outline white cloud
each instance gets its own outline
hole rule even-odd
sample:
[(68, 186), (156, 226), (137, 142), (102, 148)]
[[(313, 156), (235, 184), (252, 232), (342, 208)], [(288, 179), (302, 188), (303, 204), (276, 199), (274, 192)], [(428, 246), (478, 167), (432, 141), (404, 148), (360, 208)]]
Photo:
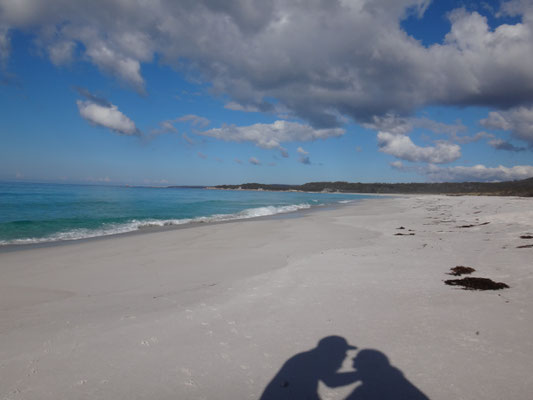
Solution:
[(500, 165), (496, 167), (490, 167), (480, 164), (472, 166), (461, 166), (443, 167), (431, 164), (421, 166), (417, 165), (406, 166), (400, 161), (390, 162), (390, 166), (394, 169), (406, 172), (414, 172), (426, 176), (429, 180), (437, 182), (456, 181), (503, 181), (527, 179), (533, 176), (533, 166), (527, 165), (520, 165), (511, 167), (507, 167)]
[(209, 119), (199, 116), (191, 114), (188, 114), (176, 119), (175, 121), (178, 122), (188, 122), (193, 126), (201, 128), (204, 128), (210, 124), (210, 123)]
[(430, 165), (421, 171), (433, 181), (497, 181), (518, 180), (533, 177), (533, 166), (525, 165), (521, 165), (510, 167), (501, 166), (495, 167), (487, 167), (483, 165), (476, 165), (471, 167), (461, 166), (448, 167), (446, 168)]
[(85, 54), (90, 58), (92, 62), (105, 72), (115, 76), (129, 84), (140, 93), (145, 93), (144, 80), (141, 75), (140, 70), (141, 69), (139, 60), (126, 56), (122, 53), (116, 51), (107, 45), (104, 41), (97, 40), (95, 41), (88, 41), (88, 47)]
[(261, 162), (255, 157), (251, 157), (250, 156), (249, 161), (252, 165), (261, 165)]
[(386, 132), (380, 132), (377, 134), (379, 150), (383, 152), (404, 160), (415, 162), (439, 163), (448, 163), (457, 160), (461, 155), (460, 147), (454, 144), (438, 142), (435, 146), (421, 147), (414, 144), (408, 136), (400, 134), (394, 134)]
[(109, 129), (117, 133), (125, 135), (140, 135), (140, 131), (136, 127), (134, 122), (120, 111), (119, 111), (117, 106), (107, 103), (96, 102), (90, 98), (86, 100), (77, 100), (77, 105), (81, 116), (93, 125), (101, 126)]
[(513, 136), (527, 142), (531, 145), (533, 145), (533, 107), (528, 107), (522, 106), (506, 111), (494, 111), (489, 113), (488, 118), (480, 120), (480, 123), (485, 127), (489, 129), (503, 130), (512, 132)]
[(311, 163), (309, 155), (309, 152), (305, 150), (301, 147), (298, 147), (297, 150), (300, 156), (299, 155), (298, 162), (299, 162), (306, 165), (310, 165)]
[(467, 135), (468, 128), (460, 121), (450, 124), (445, 123), (432, 120), (426, 117), (403, 117), (390, 113), (383, 116), (374, 116), (371, 122), (364, 123), (363, 126), (368, 129), (383, 131), (394, 134), (406, 134), (415, 129), (420, 129), (429, 131), (435, 134), (443, 134), (447, 136), (450, 141), (457, 143), (464, 144), (474, 142), (484, 138), (493, 138), (494, 135), (484, 132), (479, 132), (472, 136)]
[(389, 165), (393, 168), (399, 170), (404, 170), (404, 165), (401, 161), (397, 160), (397, 161), (390, 162)]
[(216, 128), (205, 131), (200, 131), (196, 133), (203, 135), (226, 141), (243, 142), (251, 142), (260, 147), (266, 149), (279, 149), (285, 157), (286, 151), (281, 144), (286, 142), (307, 141), (312, 141), (320, 139), (326, 139), (330, 137), (338, 137), (344, 134), (345, 130), (341, 128), (337, 128), (315, 129), (308, 125), (283, 120), (279, 120), (271, 124), (264, 124), (260, 123), (248, 126), (243, 126), (227, 125), (220, 128)]
[(81, 57), (143, 93), (145, 83), (141, 73), (141, 64), (152, 62), (156, 53), (158, 61), (185, 72), (192, 79), (210, 83), (213, 93), (227, 95), (229, 108), (250, 111), (274, 112), (282, 106), (291, 115), (309, 121), (314, 127), (329, 127), (341, 125), (346, 115), (363, 123), (390, 112), (405, 115), (425, 105), (490, 106), (503, 110), (533, 102), (533, 8), (530, 1), (503, 3), (503, 12), (521, 17), (519, 23), (499, 25), (493, 30), (482, 15), (462, 9), (450, 14), (451, 28), (442, 43), (426, 47), (401, 30), (401, 20), (408, 15), (422, 16), (430, 1), (415, 0), (389, 0), (315, 1), (303, 3), (289, 0), (228, 0), (223, 2), (209, 0), (166, 2), (132, 2), (120, 0), (98, 1), (94, 7), (88, 7), (82, 2), (58, 0), (38, 1), (0, 0), (0, 25), (4, 27), (0, 46), (3, 58), (8, 48), (7, 28), (22, 29), (41, 37), (41, 45), (57, 51), (49, 51), (52, 62), (60, 63), (69, 58), (69, 43), (78, 43)]
[(75, 42), (67, 40), (63, 41), (56, 42), (48, 46), (48, 52), (51, 62), (57, 66), (71, 63), (73, 59), (73, 53), (76, 46)]

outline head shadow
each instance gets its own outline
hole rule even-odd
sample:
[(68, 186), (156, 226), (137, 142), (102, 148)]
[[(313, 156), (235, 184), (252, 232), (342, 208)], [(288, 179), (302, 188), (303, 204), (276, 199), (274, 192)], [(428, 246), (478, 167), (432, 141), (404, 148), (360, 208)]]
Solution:
[(318, 383), (320, 379), (329, 387), (336, 387), (348, 385), (356, 380), (355, 372), (341, 373), (337, 372), (346, 357), (346, 352), (357, 348), (351, 345), (341, 336), (329, 336), (320, 340), (315, 348), (295, 355), (286, 362), (266, 387), (260, 399), (264, 400), (279, 399), (319, 399), (318, 390)]
[(320, 399), (318, 391), (318, 382), (321, 381), (330, 388), (336, 388), (358, 382), (357, 386), (346, 399), (351, 400), (389, 399), (402, 400), (424, 400), (429, 398), (409, 381), (398, 368), (391, 365), (387, 356), (378, 350), (370, 349), (360, 350), (353, 360), (354, 371), (346, 372), (338, 372), (346, 357), (348, 350), (356, 350), (355, 346), (349, 345), (345, 338), (338, 336), (328, 336), (320, 340), (315, 348), (295, 355), (286, 361), (262, 393), (261, 400), (280, 399)]
[(371, 349), (362, 349), (353, 360), (353, 366), (356, 370), (358, 375), (358, 379), (361, 383), (345, 400), (371, 400), (375, 399), (414, 400), (428, 400), (427, 396), (409, 381), (399, 369), (391, 365), (387, 356), (383, 353), (377, 350)]

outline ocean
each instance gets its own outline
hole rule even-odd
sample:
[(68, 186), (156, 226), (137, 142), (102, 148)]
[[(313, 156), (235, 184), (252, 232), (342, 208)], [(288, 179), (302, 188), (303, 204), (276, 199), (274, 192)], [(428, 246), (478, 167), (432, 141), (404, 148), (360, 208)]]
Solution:
[(372, 196), (345, 194), (251, 191), (235, 191), (182, 188), (165, 188), (23, 183), (0, 183), (0, 245), (25, 244), (75, 240), (130, 232), (149, 227), (158, 227), (187, 224), (197, 222), (211, 222), (244, 219), (286, 213), (308, 208), (355, 201)]

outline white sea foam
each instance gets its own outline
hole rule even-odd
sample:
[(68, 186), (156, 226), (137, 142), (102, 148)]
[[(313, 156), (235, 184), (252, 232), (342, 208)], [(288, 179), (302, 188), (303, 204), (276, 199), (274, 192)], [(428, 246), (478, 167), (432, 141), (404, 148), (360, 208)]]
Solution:
[(252, 218), (292, 212), (303, 209), (311, 208), (310, 204), (303, 204), (280, 206), (269, 206), (246, 209), (240, 212), (233, 214), (217, 214), (209, 216), (183, 219), (171, 219), (163, 220), (151, 219), (139, 221), (135, 220), (125, 223), (120, 223), (106, 224), (97, 229), (89, 229), (83, 228), (75, 229), (64, 232), (59, 232), (49, 236), (40, 238), (29, 238), (0, 241), (0, 246), (5, 245), (31, 244), (64, 241), (70, 241), (105, 236), (127, 233), (137, 231), (144, 228), (174, 226), (195, 223), (200, 223), (219, 222)]

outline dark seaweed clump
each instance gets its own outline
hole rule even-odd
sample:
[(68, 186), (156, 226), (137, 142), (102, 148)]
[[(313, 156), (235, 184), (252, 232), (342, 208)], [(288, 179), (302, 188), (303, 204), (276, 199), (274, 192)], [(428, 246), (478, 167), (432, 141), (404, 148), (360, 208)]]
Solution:
[(459, 276), (463, 275), (470, 274), (473, 272), (475, 272), (475, 269), (470, 267), (461, 266), (457, 266), (449, 270), (453, 271), (448, 274), (455, 276)]
[(495, 282), (487, 278), (467, 277), (460, 279), (446, 280), (445, 284), (453, 286), (462, 286), (466, 290), (500, 290), (505, 288), (509, 288), (509, 286), (502, 282)]

